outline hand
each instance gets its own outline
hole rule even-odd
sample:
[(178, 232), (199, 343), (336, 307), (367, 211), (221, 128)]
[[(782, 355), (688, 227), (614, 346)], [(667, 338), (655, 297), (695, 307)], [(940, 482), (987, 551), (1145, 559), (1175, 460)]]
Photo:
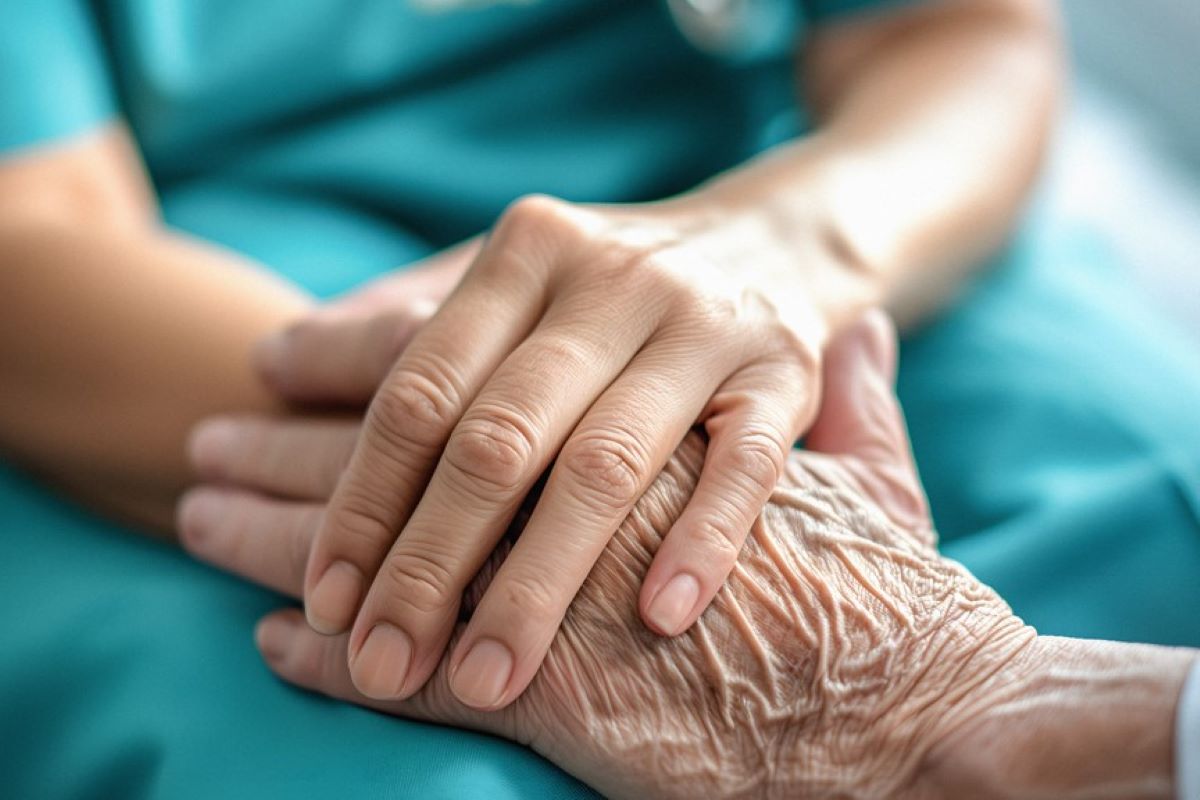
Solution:
[[(501, 711), (479, 712), (459, 703), (450, 688), (451, 661), (444, 659), (423, 691), (403, 702), (371, 700), (356, 690), (344, 656), (347, 638), (312, 633), (298, 611), (280, 611), (263, 620), (257, 638), (269, 666), (290, 682), (391, 713), (478, 729), (524, 742), (609, 796), (929, 796), (931, 775), (925, 768), (945, 757), (947, 743), (1004, 692), (1016, 692), (1034, 636), (995, 594), (936, 552), (922, 493), (910, 460), (902, 420), (888, 383), (895, 346), (877, 317), (837, 340), (825, 366), (827, 401), (808, 442), (825, 453), (795, 452), (725, 587), (689, 634), (667, 640), (648, 634), (631, 610), (640, 577), (691, 493), (705, 461), (702, 437), (690, 434), (620, 528), (573, 602), (540, 672), (518, 701)], [(180, 518), (185, 543), (198, 557), (298, 596), (321, 504), (273, 499), (206, 487), (185, 501)], [(276, 479), (268, 489), (282, 497), (309, 483), (286, 474), (295, 467), (328, 457), (330, 479), (349, 458), (354, 432), (348, 427), (335, 447), (328, 431), (309, 437), (262, 422), (260, 443), (292, 457), (277, 459)], [(508, 543), (488, 561), (465, 599), (470, 609), (501, 569)]]
[[(470, 626), (452, 656), (455, 693), (478, 708), (500, 708), (520, 694), (536, 672), (569, 604), (616, 529), (689, 429), (700, 421), (709, 435), (706, 461), (693, 493), (646, 574), (639, 601), (642, 617), (660, 634), (678, 634), (692, 624), (725, 579), (751, 526), (777, 481), (787, 453), (812, 420), (819, 394), (820, 354), (833, 321), (813, 300), (825, 278), (806, 279), (802, 268), (745, 248), (761, 232), (680, 206), (584, 208), (544, 198), (529, 198), (506, 212), (452, 296), (411, 339), (372, 402), (359, 443), (325, 514), (309, 562), (304, 591), (308, 621), (319, 632), (336, 635), (352, 625), (348, 656), (358, 689), (376, 698), (408, 697), (430, 677), (449, 640), (463, 591), (491, 553), (539, 476), (556, 461), (528, 529), (472, 615)], [(356, 350), (340, 345), (292, 360), (321, 364)], [(814, 245), (808, 268), (817, 273), (834, 258)]]

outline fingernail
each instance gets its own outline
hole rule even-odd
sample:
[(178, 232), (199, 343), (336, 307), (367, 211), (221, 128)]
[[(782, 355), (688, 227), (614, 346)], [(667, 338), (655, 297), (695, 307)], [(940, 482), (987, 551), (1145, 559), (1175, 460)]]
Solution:
[(188, 492), (179, 503), (177, 527), (179, 534), (188, 549), (197, 549), (206, 541), (215, 521), (221, 513), (221, 501), (210, 491), (199, 489)]
[(399, 697), (407, 674), (412, 652), (411, 640), (401, 629), (387, 622), (379, 622), (374, 625), (358, 652), (352, 659), (350, 665), (355, 686), (365, 695), (374, 699), (385, 700)]
[(287, 335), (286, 331), (278, 331), (259, 340), (254, 346), (252, 352), (252, 362), (259, 371), (269, 376), (275, 375), (281, 369), (285, 351)]
[(194, 429), (189, 439), (187, 450), (190, 462), (202, 469), (214, 467), (222, 462), (235, 445), (238, 434), (236, 423), (224, 418), (217, 418), (202, 423)]
[(362, 597), (363, 585), (362, 575), (358, 568), (345, 561), (335, 561), (326, 570), (314, 587), (306, 604), (306, 617), (311, 627), (319, 633), (330, 635), (341, 633), (349, 627)]
[(648, 621), (662, 634), (672, 636), (681, 632), (700, 595), (700, 586), (696, 578), (686, 573), (680, 573), (670, 580), (657, 594), (647, 610)]
[(468, 706), (484, 709), (496, 706), (501, 700), (512, 673), (514, 664), (513, 656), (506, 646), (497, 641), (487, 638), (476, 641), (451, 678), (451, 689), (459, 700)]
[(257, 626), (255, 632), (255, 641), (260, 652), (268, 662), (277, 663), (282, 660), (290, 648), (296, 629), (295, 622), (287, 617), (273, 616), (263, 619)]

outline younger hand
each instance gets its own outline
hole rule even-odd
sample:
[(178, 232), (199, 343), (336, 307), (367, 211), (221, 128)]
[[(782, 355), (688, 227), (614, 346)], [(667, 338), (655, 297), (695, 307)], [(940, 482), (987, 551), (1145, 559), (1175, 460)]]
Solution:
[[(740, 251), (748, 233), (710, 219), (652, 210), (586, 209), (543, 198), (529, 198), (507, 212), (449, 301), (412, 339), (375, 396), (359, 442), (314, 542), (304, 590), (309, 623), (325, 634), (350, 628), (350, 669), (363, 693), (380, 698), (408, 697), (428, 679), (447, 644), (464, 590), (485, 561), (538, 477), (557, 459), (525, 534), (488, 590), (451, 658), (454, 691), (470, 706), (497, 709), (516, 698), (535, 674), (569, 604), (615, 530), (692, 425), (703, 422), (711, 441), (695, 494), (660, 548), (641, 590), (642, 617), (659, 633), (676, 634), (691, 626), (725, 580), (749, 528), (776, 482), (787, 451), (812, 420), (819, 393), (820, 352), (829, 324), (808, 297), (803, 273)], [(369, 353), (396, 353), (386, 324), (367, 333), (385, 346), (364, 346), (362, 325), (335, 328), (356, 339), (325, 335), (326, 347), (289, 340), (263, 361), (279, 386), (287, 381), (277, 363), (331, 365)], [(354, 383), (360, 389), (381, 365), (374, 354)]]

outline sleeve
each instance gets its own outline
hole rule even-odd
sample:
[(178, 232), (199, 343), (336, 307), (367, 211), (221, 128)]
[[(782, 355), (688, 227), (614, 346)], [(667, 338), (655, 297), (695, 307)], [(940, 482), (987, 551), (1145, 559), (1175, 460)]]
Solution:
[(1200, 659), (1197, 659), (1185, 682), (1176, 716), (1176, 775), (1177, 795), (1180, 800), (1200, 800)]
[(37, 143), (66, 137), (96, 126), (113, 117), (117, 111), (102, 39), (92, 10), (84, 0), (4, 0), (0, 5), (0, 152)]

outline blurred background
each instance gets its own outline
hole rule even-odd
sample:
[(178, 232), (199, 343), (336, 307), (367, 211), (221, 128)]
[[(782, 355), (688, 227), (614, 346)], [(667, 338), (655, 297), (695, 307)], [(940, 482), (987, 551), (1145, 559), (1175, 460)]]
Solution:
[(1047, 201), (1070, 217), (1089, 221), (1109, 239), (1152, 297), (1200, 342), (1200, 72), (1196, 59), (1200, 44), (1200, 0), (1063, 0), (1073, 52), (1075, 86), (1067, 116), (1061, 125), (1046, 183)]

